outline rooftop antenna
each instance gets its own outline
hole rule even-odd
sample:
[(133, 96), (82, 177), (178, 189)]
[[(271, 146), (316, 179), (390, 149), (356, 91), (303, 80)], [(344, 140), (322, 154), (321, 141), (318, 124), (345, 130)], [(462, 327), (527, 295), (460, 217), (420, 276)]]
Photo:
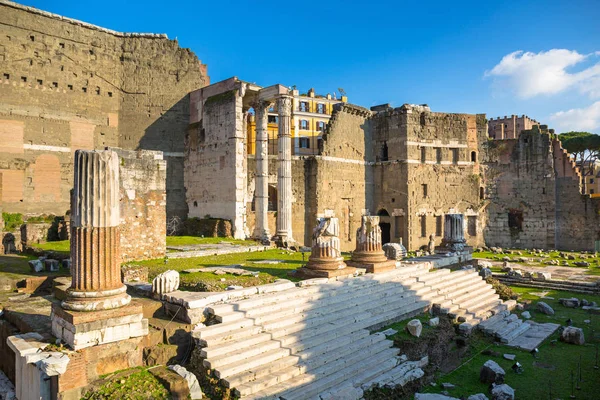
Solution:
[(344, 89), (342, 88), (338, 88), (339, 93), (340, 91), (341, 96), (346, 96), (346, 93)]

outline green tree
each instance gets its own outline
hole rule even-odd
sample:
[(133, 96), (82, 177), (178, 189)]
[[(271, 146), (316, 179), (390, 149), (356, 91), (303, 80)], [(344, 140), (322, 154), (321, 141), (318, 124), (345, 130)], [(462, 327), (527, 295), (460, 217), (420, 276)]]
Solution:
[(570, 153), (574, 160), (580, 168), (582, 175), (585, 176), (593, 173), (593, 163), (600, 158), (600, 136), (598, 135), (587, 132), (578, 132), (572, 131), (570, 132), (563, 133), (558, 136), (562, 143), (562, 146)]

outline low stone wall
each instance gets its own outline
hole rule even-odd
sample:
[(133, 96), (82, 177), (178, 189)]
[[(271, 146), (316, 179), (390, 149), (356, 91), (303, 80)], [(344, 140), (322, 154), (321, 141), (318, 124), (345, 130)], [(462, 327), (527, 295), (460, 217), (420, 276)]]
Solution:
[(592, 283), (570, 281), (551, 279), (544, 279), (546, 280), (531, 278), (510, 276), (503, 274), (493, 274), (493, 277), (497, 279), (504, 284), (509, 285), (547, 289), (561, 290), (598, 295), (600, 293), (600, 282)]
[(206, 218), (202, 219), (198, 218), (188, 218), (184, 223), (184, 231), (186, 235), (204, 237), (232, 237), (232, 226), (231, 221), (217, 218)]

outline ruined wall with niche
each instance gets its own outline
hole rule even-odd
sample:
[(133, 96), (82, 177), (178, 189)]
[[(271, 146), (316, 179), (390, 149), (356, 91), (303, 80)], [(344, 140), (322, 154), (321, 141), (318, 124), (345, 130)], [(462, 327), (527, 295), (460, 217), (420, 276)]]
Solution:
[(145, 150), (135, 151), (129, 151), (113, 148), (118, 154), (120, 158), (120, 213), (121, 257), (123, 262), (164, 257), (166, 253), (166, 178), (167, 164), (163, 157), (162, 152)]
[(374, 170), (375, 192), (375, 204), (379, 214), (389, 230), (389, 237), (392, 242), (398, 242), (401, 237), (407, 248), (413, 250), (427, 244), (429, 235), (434, 234), (438, 245), (443, 234), (443, 215), (452, 212), (465, 214), (465, 237), (469, 245), (476, 246), (483, 243), (484, 205), (480, 198), (480, 189), (482, 182), (479, 166), (479, 149), (486, 136), (487, 127), (484, 115), (433, 113), (425, 106), (405, 105), (399, 108), (384, 110), (376, 114), (372, 119), (373, 133), (373, 146), (377, 152)]
[(315, 157), (315, 194), (316, 204), (313, 212), (322, 213), (327, 209), (333, 210), (340, 223), (340, 242), (342, 251), (353, 251), (356, 246), (356, 230), (360, 227), (362, 215), (364, 211), (372, 212), (372, 169), (369, 162), (372, 157), (369, 122), (368, 118), (373, 114), (365, 108), (349, 104), (339, 104), (334, 107), (334, 112), (323, 137), (322, 151), (320, 156)]
[(185, 216), (186, 208), (183, 198), (183, 141), (189, 113), (189, 92), (207, 83), (206, 68), (189, 50), (179, 48), (176, 41), (168, 40), (165, 35), (141, 34), (123, 34), (5, 1), (0, 1), (0, 25), (3, 31), (3, 39), (0, 46), (0, 188), (0, 197), (6, 212), (63, 214), (69, 207), (69, 191), (72, 186), (72, 154), (77, 149), (102, 148), (106, 146), (164, 151), (168, 160), (168, 214)]
[(189, 217), (203, 218), (207, 216), (231, 220), (235, 238), (245, 238), (248, 232), (245, 223), (247, 178), (245, 122), (242, 100), (243, 95), (238, 83), (233, 81), (221, 86), (217, 84), (191, 94), (193, 105), (201, 110), (192, 114), (186, 138), (184, 172), (186, 192), (186, 199), (189, 209)]
[(487, 186), (486, 191), (490, 201), (488, 208), (489, 220), (485, 234), (486, 243), (491, 246), (526, 248), (555, 248), (563, 250), (594, 250), (594, 240), (599, 240), (598, 218), (598, 202), (586, 195), (581, 194), (581, 177), (578, 169), (558, 140), (545, 125), (521, 133), (517, 139), (488, 142), (486, 169)]

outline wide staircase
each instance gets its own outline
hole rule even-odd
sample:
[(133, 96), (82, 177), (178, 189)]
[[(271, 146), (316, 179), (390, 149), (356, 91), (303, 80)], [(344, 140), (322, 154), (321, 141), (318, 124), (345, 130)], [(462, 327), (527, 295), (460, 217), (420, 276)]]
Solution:
[[(335, 393), (346, 393), (345, 398), (360, 398), (363, 389), (382, 382), (404, 384), (423, 375), (420, 368), (427, 361), (411, 362), (399, 356), (399, 350), (382, 334), (370, 334), (374, 330), (396, 321), (407, 319), (426, 311), (435, 303), (441, 312), (449, 314), (461, 322), (479, 323), (494, 313), (507, 309), (492, 289), (472, 269), (453, 272), (444, 269), (428, 272), (428, 263), (405, 264), (393, 271), (325, 283), (297, 287), (281, 292), (263, 295), (236, 302), (211, 306), (209, 311), (219, 323), (196, 330), (193, 334), (202, 347), (201, 354), (205, 366), (226, 386), (243, 399), (336, 399)], [(377, 378), (395, 376), (392, 381)]]

